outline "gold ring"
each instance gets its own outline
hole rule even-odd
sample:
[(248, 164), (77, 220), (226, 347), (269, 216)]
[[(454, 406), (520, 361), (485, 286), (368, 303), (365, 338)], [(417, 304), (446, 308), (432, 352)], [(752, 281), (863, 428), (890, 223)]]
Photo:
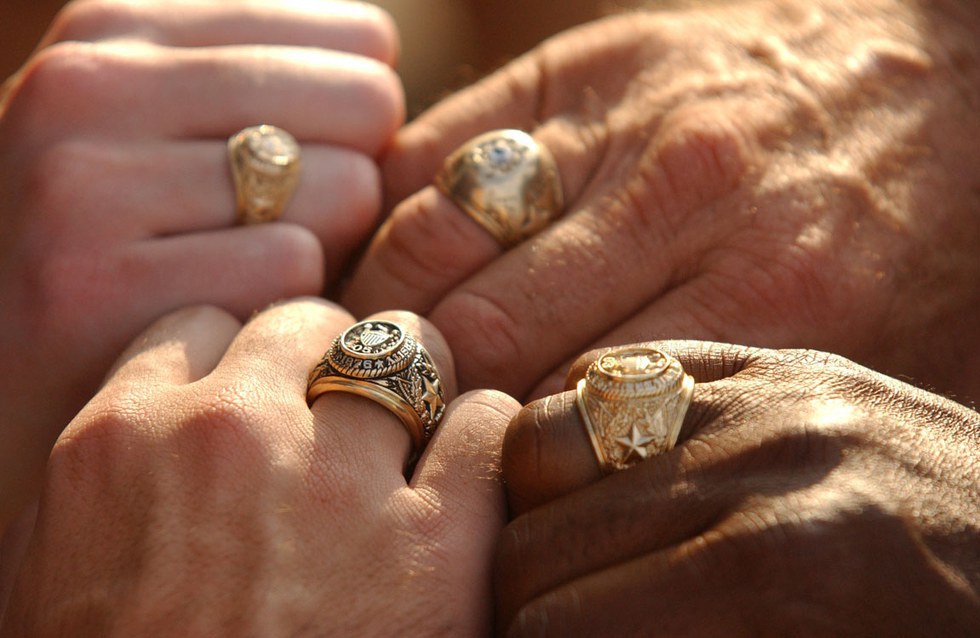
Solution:
[(242, 224), (253, 224), (274, 221), (280, 218), (298, 183), (300, 172), (300, 147), (294, 137), (284, 130), (270, 125), (261, 125), (243, 129), (228, 139), (228, 155), (236, 193), (237, 223)]
[(484, 228), (504, 247), (513, 246), (544, 228), (562, 210), (562, 191), (557, 166), (550, 152), (525, 132), (513, 129), (503, 129), (489, 132), (474, 138), (462, 145), (447, 158), (435, 181), (437, 188)]
[(590, 365), (585, 376), (577, 385), (577, 404), (601, 469), (606, 473), (624, 469), (644, 459), (671, 449), (676, 442), (693, 393), (694, 379), (685, 372), (678, 360), (652, 348), (640, 347), (625, 347), (608, 352)]
[(397, 415), (412, 437), (415, 455), (421, 452), (431, 437), (445, 410), (445, 399), (439, 375), (431, 357), (418, 340), (396, 323), (382, 320), (363, 321), (353, 325), (336, 338), (319, 363), (311, 372), (308, 383), (307, 401), (311, 406), (321, 394), (332, 391), (349, 392), (375, 401)]

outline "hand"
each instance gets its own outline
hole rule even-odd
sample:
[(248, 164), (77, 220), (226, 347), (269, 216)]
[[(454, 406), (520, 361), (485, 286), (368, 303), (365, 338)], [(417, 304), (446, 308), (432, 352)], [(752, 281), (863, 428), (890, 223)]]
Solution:
[[(59, 16), (36, 54), (9, 83), (0, 113), (0, 214), (4, 223), (0, 241), (0, 357), (5, 363), (0, 394), (0, 529), (34, 487), (51, 444), (63, 427), (93, 393), (114, 358), (139, 331), (170, 310), (193, 303), (214, 303), (242, 318), (284, 296), (319, 293), (375, 224), (380, 205), (379, 172), (373, 160), (402, 120), (402, 93), (392, 69), (398, 43), (390, 19), (378, 9), (355, 3), (208, 2), (200, 1), (121, 3), (108, 0), (74, 2)], [(278, 124), (296, 136), (303, 147), (303, 175), (281, 223), (234, 228), (235, 204), (225, 140), (245, 125)]]
[[(497, 387), (519, 397), (557, 392), (570, 360), (591, 347), (666, 337), (707, 339), (781, 347), (812, 347), (833, 351), (892, 373), (906, 375), (968, 399), (980, 399), (980, 262), (975, 255), (980, 219), (977, 205), (980, 80), (977, 3), (949, 2), (775, 0), (770, 2), (731, 2), (666, 12), (633, 12), (561, 34), (480, 83), (435, 107), (402, 130), (383, 164), (389, 200), (400, 202), (374, 239), (342, 300), (357, 315), (383, 307), (405, 307), (424, 314), (443, 332), (458, 357), (462, 387)], [(428, 186), (447, 154), (474, 134), (502, 126), (527, 129), (556, 156), (566, 196), (564, 215), (541, 233), (506, 253), (450, 201)]]
[[(498, 628), (507, 635), (608, 635), (759, 636), (978, 635), (980, 623), (980, 415), (957, 404), (867, 370), (837, 356), (811, 351), (772, 351), (694, 342), (667, 342), (656, 346), (676, 356), (698, 381), (678, 447), (603, 479), (571, 391), (528, 405), (510, 425), (505, 439), (503, 465), (512, 511), (517, 517), (503, 533), (497, 560)], [(594, 354), (577, 363), (569, 379), (579, 378)]]
[[(469, 635), (485, 634), (491, 625), (490, 566), (493, 546), (506, 519), (504, 494), (498, 479), (501, 441), (506, 424), (520, 407), (511, 398), (489, 391), (468, 394), (453, 402), (408, 483), (402, 474), (411, 441), (400, 421), (383, 407), (349, 393), (329, 392), (307, 407), (305, 379), (331, 341), (352, 320), (342, 309), (321, 300), (300, 300), (272, 307), (242, 327), (231, 315), (213, 308), (186, 309), (164, 318), (132, 344), (101, 391), (61, 435), (52, 453), (33, 537), (3, 621), (2, 636), (119, 635), (123, 636)], [(441, 372), (448, 399), (454, 391), (451, 354), (437, 331), (408, 313), (382, 313), (419, 337)]]

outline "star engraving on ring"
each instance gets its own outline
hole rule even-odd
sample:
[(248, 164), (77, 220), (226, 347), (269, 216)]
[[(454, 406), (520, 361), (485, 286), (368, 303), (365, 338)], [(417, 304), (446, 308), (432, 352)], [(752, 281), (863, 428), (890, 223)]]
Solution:
[(645, 446), (653, 441), (657, 438), (643, 432), (634, 424), (631, 428), (629, 435), (616, 438), (615, 441), (626, 450), (623, 461), (635, 458), (642, 460), (648, 457), (649, 451)]
[(439, 378), (433, 379), (423, 376), (423, 392), (420, 398), (425, 406), (431, 420), (435, 421), (438, 412), (443, 403), (441, 395), (441, 387)]

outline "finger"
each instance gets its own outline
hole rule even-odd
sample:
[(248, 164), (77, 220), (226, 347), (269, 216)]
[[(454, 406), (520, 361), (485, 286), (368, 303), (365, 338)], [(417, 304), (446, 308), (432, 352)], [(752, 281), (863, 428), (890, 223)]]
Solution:
[(402, 200), (429, 184), (447, 156), (460, 145), (477, 135), (492, 129), (515, 128), (530, 131), (537, 125), (540, 115), (536, 111), (541, 72), (535, 58), (525, 55), (478, 83), (438, 103), (400, 131), (386, 152), (382, 172), (384, 176), (386, 199), (391, 204)]
[[(500, 488), (500, 456), (504, 433), (509, 422), (519, 411), (520, 405), (515, 399), (501, 393), (487, 390), (468, 393), (456, 400), (447, 412), (416, 469), (412, 484), (415, 489), (431, 490), (445, 496), (447, 507), (451, 508), (453, 503), (470, 499), (476, 487), (482, 494), (486, 503), (499, 504), (504, 514), (503, 492)], [(499, 509), (495, 506), (486, 509)]]
[[(496, 128), (512, 127), (532, 131), (540, 124), (547, 128), (558, 122), (558, 127), (570, 125), (571, 135), (564, 138), (539, 131), (557, 157), (564, 142), (577, 147), (583, 141), (596, 141), (599, 156), (571, 167), (562, 167), (568, 180), (567, 200), (573, 199), (576, 170), (589, 172), (605, 160), (607, 170), (617, 171), (621, 162), (631, 163), (634, 151), (627, 148), (608, 148), (602, 132), (629, 128), (628, 120), (634, 115), (617, 108), (626, 89), (625, 79), (641, 74), (633, 40), (623, 37), (623, 30), (614, 28), (592, 28), (587, 33), (576, 31), (550, 39), (476, 84), (446, 99), (423, 114), (400, 132), (388, 153), (384, 168), (387, 202), (399, 201), (427, 184), (446, 156), (459, 145), (478, 134)], [(653, 59), (670, 50), (671, 42), (645, 38), (644, 45)], [(653, 113), (647, 130), (656, 130), (659, 114)], [(620, 68), (624, 73), (608, 73), (607, 68)], [(627, 133), (626, 137), (645, 137), (645, 130), (638, 136)]]
[[(805, 292), (801, 294), (806, 311), (796, 312), (800, 299), (790, 300), (787, 294), (782, 307), (759, 302), (752, 285), (732, 286), (729, 276), (706, 273), (672, 290), (598, 339), (591, 347), (598, 348), (653, 339), (678, 339), (738, 343), (749, 343), (768, 348), (793, 348), (804, 347), (829, 350), (832, 344), (849, 343), (848, 330), (853, 331), (853, 322), (831, 328), (811, 306)], [(758, 361), (759, 350), (704, 343), (702, 356), (691, 357), (692, 369), (688, 371), (697, 378), (713, 379), (731, 376), (751, 363)], [(588, 362), (578, 362), (572, 367), (568, 377), (570, 382), (576, 374), (584, 374)], [(554, 387), (554, 379), (549, 379), (536, 393)], [(767, 273), (767, 281), (774, 275)]]
[[(697, 383), (707, 383), (723, 380), (738, 374), (753, 362), (766, 355), (766, 351), (758, 348), (726, 343), (699, 341), (694, 337), (681, 340), (671, 340), (627, 339), (623, 337), (611, 337), (608, 341), (616, 347), (632, 344), (644, 345), (661, 351), (679, 360), (687, 373), (693, 376)], [(585, 378), (586, 368), (610, 350), (607, 346), (589, 352), (577, 358), (568, 369), (566, 385), (566, 389), (573, 389), (579, 379)]]
[(756, 148), (736, 128), (728, 114), (677, 111), (650, 140), (641, 143), (621, 138), (605, 152), (607, 157), (592, 183), (561, 219), (452, 289), (428, 315), (451, 343), (460, 361), (460, 387), (494, 387), (522, 397), (561, 363), (671, 289), (683, 286), (702, 269), (701, 256), (707, 254), (739, 223), (739, 215), (716, 216), (714, 205), (724, 205), (750, 166)]
[(115, 268), (120, 272), (119, 283), (126, 288), (112, 293), (132, 295), (132, 291), (152, 291), (152, 294), (136, 295), (131, 301), (133, 309), (167, 309), (202, 303), (217, 305), (243, 318), (275, 301), (298, 296), (319, 294), (324, 285), (322, 247), (307, 229), (287, 224), (266, 224), (259, 226), (243, 227), (129, 243), (116, 260)]
[[(434, 188), (428, 187), (398, 204), (372, 240), (347, 289), (344, 301), (356, 314), (369, 312), (382, 307), (401, 307), (425, 314), (453, 288), (501, 255), (505, 251), (485, 229), (463, 212), (458, 205)], [(533, 132), (536, 140), (551, 152), (558, 167), (564, 195), (572, 210), (596, 159), (602, 155), (598, 148), (603, 144), (586, 124), (573, 124), (570, 119), (562, 117), (550, 120)], [(518, 261), (510, 258), (507, 264)]]
[[(503, 465), (511, 511), (520, 514), (598, 481), (604, 476), (577, 404), (577, 392), (571, 390), (529, 403), (510, 424), (504, 442)], [(653, 342), (648, 345), (676, 357), (688, 373), (695, 377), (696, 384), (680, 435), (680, 442), (702, 429), (718, 417), (718, 382), (730, 377), (745, 366), (755, 351), (744, 347), (698, 342)], [(569, 373), (570, 388), (585, 375), (585, 369), (605, 351), (598, 351), (582, 356)]]
[(678, 466), (676, 454), (667, 454), (648, 461), (542, 506), (514, 520), (501, 535), (495, 562), (495, 582), (498, 595), (498, 619), (506, 626), (522, 606), (544, 594), (587, 575), (662, 549), (700, 533), (709, 527), (741, 493), (729, 493), (688, 478)]
[(228, 348), (215, 374), (235, 378), (246, 376), (261, 379), (273, 394), (293, 403), (306, 404), (306, 387), (308, 375), (336, 335), (349, 325), (352, 320), (349, 314), (337, 305), (318, 298), (307, 297), (276, 304), (255, 315), (242, 329)]
[[(455, 561), (444, 565), (446, 582), (464, 582), (477, 591), (466, 598), (474, 608), (459, 610), (462, 617), (479, 618), (489, 607), (482, 602), (492, 599), (489, 575), (494, 548), (500, 532), (507, 520), (507, 508), (500, 476), (500, 455), (501, 443), (507, 423), (520, 407), (514, 399), (494, 391), (478, 391), (461, 396), (449, 407), (443, 420), (417, 467), (411, 486), (422, 505), (422, 511), (437, 509), (444, 526), (440, 552), (448, 556), (468, 556), (466, 561)], [(493, 618), (485, 618), (481, 626), (492, 627)]]
[[(328, 391), (317, 398), (311, 408), (323, 432), (322, 443), (323, 454), (330, 462), (359, 476), (368, 476), (392, 489), (406, 484), (403, 473), (406, 462), (412, 455), (412, 438), (407, 427), (396, 414), (371, 399), (344, 391)], [(366, 317), (365, 321), (380, 320), (393, 322), (401, 326), (405, 333), (413, 335), (429, 355), (438, 372), (446, 403), (450, 403), (456, 392), (455, 374), (452, 354), (444, 339), (428, 321), (406, 311), (387, 311)]]
[(182, 0), (165, 4), (145, 3), (127, 4), (124, 11), (118, 3), (74, 2), (58, 15), (41, 46), (69, 40), (90, 41), (130, 37), (170, 46), (195, 47), (247, 44), (276, 44), (333, 49), (374, 58), (387, 64), (394, 64), (399, 46), (397, 32), (391, 17), (377, 6), (356, 2), (284, 2), (280, 0), (266, 0), (262, 2), (203, 2), (199, 0)]
[(343, 293), (341, 302), (356, 315), (362, 316), (386, 307), (402, 308), (425, 315), (454, 283), (463, 280), (502, 252), (499, 245), (484, 229), (462, 212), (447, 198), (434, 188), (427, 188), (400, 203), (375, 234)]
[[(77, 237), (105, 232), (110, 227), (116, 235), (138, 238), (181, 234), (229, 227), (235, 223), (235, 194), (229, 169), (226, 143), (214, 141), (117, 145), (84, 141), (60, 146), (49, 164), (52, 176), (42, 203), (50, 209), (72, 211), (65, 218), (66, 232)], [(306, 144), (302, 150), (302, 171), (297, 190), (289, 202), (280, 221), (302, 225), (314, 233), (329, 250), (324, 253), (328, 277), (333, 278), (373, 226), (380, 210), (380, 187), (377, 166), (366, 155), (339, 147)]]
[(375, 156), (403, 120), (404, 112), (402, 88), (392, 69), (372, 59), (334, 51), (282, 46), (231, 46), (202, 49), (168, 48), (130, 42), (90, 43), (65, 42), (43, 50), (35, 58), (22, 79), (20, 90), (33, 90), (58, 95), (65, 85), (73, 86), (71, 110), (62, 103), (46, 105), (25, 116), (58, 123), (37, 133), (52, 139), (80, 129), (104, 137), (226, 138), (244, 127), (264, 123), (282, 127), (301, 141), (345, 146)]
[[(581, 636), (629, 635), (738, 636), (746, 624), (746, 615), (758, 608), (760, 591), (747, 587), (738, 574), (718, 562), (704, 546), (692, 542), (584, 576), (526, 601), (509, 600), (498, 611), (501, 634), (509, 636), (552, 635), (557, 636), (573, 634)], [(711, 613), (698, 613), (694, 610), (706, 605)], [(509, 599), (511, 592), (503, 588), (504, 598)]]
[(241, 327), (240, 322), (227, 312), (213, 306), (194, 306), (175, 311), (157, 320), (130, 344), (122, 354), (107, 375), (107, 385), (131, 384), (149, 387), (161, 385), (184, 385), (200, 379), (212, 371)]
[[(772, 347), (790, 347), (799, 345), (800, 324), (772, 318), (767, 311), (761, 316), (720, 296), (718, 282), (709, 277), (700, 277), (669, 292), (589, 345), (588, 350), (597, 351), (625, 344), (644, 342), (656, 339), (689, 340), (695, 343), (681, 347), (679, 351), (691, 368), (687, 371), (697, 379), (711, 380), (725, 378), (734, 374), (752, 359), (753, 351), (735, 346), (709, 342), (750, 343)], [(563, 363), (538, 383), (528, 396), (532, 398), (541, 397), (572, 388), (583, 377), (588, 366), (598, 355), (590, 353)], [(811, 344), (820, 337), (815, 336), (802, 342)], [(693, 347), (695, 352), (687, 353)]]

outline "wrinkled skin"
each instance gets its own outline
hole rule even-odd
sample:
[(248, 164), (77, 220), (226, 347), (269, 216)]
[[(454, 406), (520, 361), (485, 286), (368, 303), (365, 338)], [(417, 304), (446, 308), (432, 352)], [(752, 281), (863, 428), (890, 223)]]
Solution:
[[(58, 17), (35, 54), (5, 86), (0, 109), (0, 217), (4, 231), (0, 237), (0, 357), (5, 362), (0, 395), (0, 530), (36, 485), (52, 441), (90, 397), (126, 343), (162, 314), (192, 303), (216, 304), (243, 318), (281, 298), (320, 292), (376, 222), (381, 198), (379, 171), (373, 159), (402, 122), (402, 88), (390, 67), (397, 55), (398, 39), (388, 15), (373, 7), (354, 3), (210, 2), (206, 0), (131, 3), (112, 0), (84, 0), (70, 4)], [(303, 148), (303, 178), (280, 223), (255, 227), (235, 227), (235, 203), (224, 140), (242, 127), (271, 122), (294, 134)]]
[[(498, 546), (496, 589), (500, 634), (511, 636), (650, 636), (869, 636), (873, 635), (976, 636), (980, 625), (980, 415), (960, 405), (873, 372), (840, 357), (813, 351), (775, 351), (697, 342), (666, 342), (653, 345), (677, 356), (698, 382), (677, 448), (603, 479), (571, 391), (529, 404), (508, 427), (502, 463), (514, 519)], [(581, 377), (592, 354), (579, 363), (570, 378)]]
[[(408, 627), (417, 636), (485, 635), (492, 622), (490, 581), (492, 550), (506, 518), (505, 496), (499, 482), (500, 452), (505, 425), (520, 407), (514, 400), (492, 391), (470, 393), (451, 402), (438, 431), (407, 482), (403, 470), (410, 448), (409, 434), (395, 416), (370, 400), (333, 391), (306, 405), (306, 377), (336, 335), (353, 321), (345, 311), (320, 300), (297, 300), (268, 309), (243, 326), (229, 314), (211, 307), (184, 309), (159, 321), (130, 347), (100, 392), (71, 423), (54, 446), (32, 536), (2, 621), (1, 636), (268, 636), (399, 635)], [(448, 401), (454, 393), (452, 356), (436, 330), (408, 313), (388, 313), (378, 317), (397, 321), (423, 342), (441, 373)], [(4, 560), (16, 560), (18, 547), (7, 547)]]
[[(980, 261), (975, 250), (980, 231), (980, 123), (979, 6), (971, 2), (772, 0), (615, 16), (559, 35), (472, 87), (441, 102), (401, 131), (383, 166), (388, 199), (399, 203), (374, 239), (342, 299), (356, 315), (384, 307), (404, 307), (425, 314), (442, 330), (458, 356), (462, 387), (496, 387), (518, 396), (540, 396), (557, 391), (570, 361), (588, 348), (656, 338), (695, 338), (778, 347), (810, 347), (836, 352), (889, 373), (910, 378), (965, 401), (980, 399)], [(547, 229), (507, 253), (430, 184), (446, 155), (475, 134), (501, 126), (527, 129), (556, 155), (567, 201), (563, 215)]]

